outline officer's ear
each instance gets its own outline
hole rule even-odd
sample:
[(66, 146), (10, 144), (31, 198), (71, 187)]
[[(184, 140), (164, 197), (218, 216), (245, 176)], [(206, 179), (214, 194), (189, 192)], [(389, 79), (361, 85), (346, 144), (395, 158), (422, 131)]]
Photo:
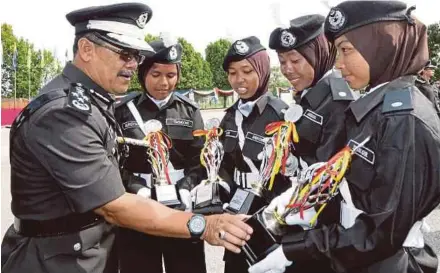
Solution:
[(77, 47), (78, 45), (77, 56), (84, 62), (88, 62), (92, 59), (94, 54), (95, 54), (95, 48), (93, 42), (89, 41), (87, 38), (83, 37), (79, 39), (78, 42)]

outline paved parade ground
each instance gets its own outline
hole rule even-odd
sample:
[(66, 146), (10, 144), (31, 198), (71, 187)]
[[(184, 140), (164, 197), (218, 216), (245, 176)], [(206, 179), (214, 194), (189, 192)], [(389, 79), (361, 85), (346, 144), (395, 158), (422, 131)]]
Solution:
[[(10, 176), (9, 153), (9, 129), (5, 128), (1, 128), (1, 181), (2, 185), (1, 192), (1, 236), (2, 238), (7, 229), (12, 222), (12, 215), (10, 209), (10, 202), (11, 198), (10, 193)], [(436, 253), (440, 253), (440, 206), (427, 217), (427, 221), (431, 228), (430, 232), (426, 234), (427, 242), (435, 249)], [(223, 252), (222, 248), (207, 246), (206, 251), (207, 269), (208, 273), (218, 273), (223, 272), (224, 264), (222, 260)], [(202, 111), (202, 115), (205, 121), (208, 119), (213, 117), (222, 118), (224, 112), (220, 110), (208, 110), (206, 111)]]

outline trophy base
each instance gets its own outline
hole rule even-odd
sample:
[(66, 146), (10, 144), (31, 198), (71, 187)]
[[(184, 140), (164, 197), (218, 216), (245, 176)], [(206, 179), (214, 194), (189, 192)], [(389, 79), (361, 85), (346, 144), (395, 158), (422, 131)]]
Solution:
[(169, 208), (179, 209), (183, 210), (182, 202), (180, 200), (180, 195), (178, 190), (177, 189), (176, 185), (154, 185), (151, 191), (151, 198), (166, 206), (171, 207)]
[(242, 214), (251, 215), (255, 213), (263, 207), (269, 204), (266, 197), (265, 191), (263, 190), (261, 195), (259, 195), (254, 192), (250, 190), (238, 188), (234, 194), (231, 200), (230, 199), (229, 206), (224, 211), (234, 214)]
[(260, 261), (266, 257), (270, 253), (276, 249), (279, 245), (280, 237), (272, 234), (266, 227), (262, 216), (262, 212), (264, 208), (262, 208), (245, 222), (252, 227), (254, 232), (251, 237), (242, 248), (244, 254), (245, 254), (247, 262), (252, 265)]
[(210, 183), (199, 189), (196, 193), (195, 200), (193, 208), (193, 212), (195, 213), (207, 215), (214, 214), (219, 214), (223, 213), (223, 203), (227, 201), (229, 193), (222, 187), (218, 183), (214, 182), (215, 183)]

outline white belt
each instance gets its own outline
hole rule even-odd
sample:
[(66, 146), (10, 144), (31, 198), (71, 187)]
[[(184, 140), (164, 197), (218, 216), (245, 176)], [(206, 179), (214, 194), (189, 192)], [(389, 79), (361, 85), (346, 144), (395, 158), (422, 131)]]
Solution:
[[(341, 217), (340, 221), (341, 225), (345, 228), (350, 228), (354, 224), (357, 217), (364, 212), (358, 209), (354, 206), (348, 186), (347, 181), (344, 179), (341, 183), (339, 190), (344, 200), (341, 203)], [(403, 244), (403, 247), (407, 247), (424, 248), (424, 241), (423, 232), (429, 232), (429, 227), (424, 218), (422, 220), (415, 222), (411, 228)]]
[[(172, 183), (172, 184), (176, 184), (177, 180), (178, 181), (184, 177), (184, 170), (182, 169), (177, 170), (171, 169), (173, 170), (169, 170), (169, 176)], [(144, 178), (146, 181), (147, 187), (151, 188), (151, 178), (152, 174), (150, 173), (134, 173), (135, 176), (138, 176)]]
[(249, 173), (238, 171), (240, 170), (236, 169), (234, 171), (234, 182), (244, 188), (248, 189), (252, 188), (251, 183), (254, 182), (258, 181), (259, 177), (259, 174), (250, 172)]

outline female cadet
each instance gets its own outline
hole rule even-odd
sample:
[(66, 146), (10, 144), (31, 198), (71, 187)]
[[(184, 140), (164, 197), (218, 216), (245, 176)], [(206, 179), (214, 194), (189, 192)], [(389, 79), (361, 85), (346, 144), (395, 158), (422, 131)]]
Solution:
[[(182, 48), (180, 44), (172, 42), (168, 38), (154, 41), (150, 43), (156, 53), (152, 56), (147, 57), (144, 63), (138, 68), (138, 78), (144, 91), (142, 94), (127, 95), (119, 104), (116, 109), (116, 117), (122, 128), (124, 136), (132, 138), (141, 139), (145, 137), (140, 125), (149, 120), (154, 119), (159, 120), (162, 124), (162, 131), (170, 137), (172, 144), (170, 151), (170, 179), (177, 185), (183, 206), (182, 209), (191, 210), (192, 204), (189, 191), (203, 179), (204, 172), (200, 167), (199, 155), (204, 142), (200, 139), (193, 137), (192, 130), (203, 129), (203, 122), (200, 111), (192, 101), (174, 91), (180, 75), (180, 71)], [(198, 240), (173, 239), (142, 234), (129, 230), (121, 229), (118, 243), (121, 273), (129, 273), (162, 272), (162, 255), (164, 259), (166, 272), (206, 272), (203, 242)], [(125, 163), (125, 179), (127, 191), (149, 198), (151, 194), (151, 168), (143, 148), (132, 146), (130, 150), (130, 154)]]
[[(239, 97), (238, 101), (228, 109), (221, 123), (224, 133), (222, 137), (225, 153), (219, 175), (231, 185), (231, 194), (237, 187), (250, 188), (252, 182), (257, 181), (259, 168), (261, 162), (258, 157), (262, 150), (264, 144), (265, 130), (266, 125), (273, 122), (283, 120), (282, 110), (288, 107), (281, 99), (267, 95), (270, 72), (270, 60), (265, 48), (261, 45), (258, 38), (252, 36), (233, 42), (224, 60), (223, 69), (228, 73), (228, 81)], [(229, 253), (225, 255), (225, 272), (246, 272), (248, 266), (243, 256)], [(281, 192), (290, 185), (289, 180), (279, 174), (274, 183), (275, 194)]]
[[(345, 122), (345, 110), (354, 99), (354, 96), (347, 84), (333, 68), (337, 52), (336, 47), (328, 42), (324, 33), (325, 16), (313, 14), (296, 18), (290, 21), (290, 28), (277, 28), (271, 34), (269, 42), (270, 48), (275, 49), (279, 57), (281, 71), (295, 89), (295, 100), (303, 109), (304, 113), (301, 119), (296, 123), (299, 136), (299, 142), (295, 147), (294, 153), (309, 164), (327, 160), (345, 145), (346, 141)], [(299, 264), (290, 268), (288, 272), (318, 272), (323, 273), (332, 271), (328, 260), (323, 260), (319, 262), (305, 265)], [(318, 224), (326, 224), (338, 221), (339, 215), (339, 199), (334, 199), (318, 219)], [(307, 215), (311, 217), (316, 213), (313, 207)], [(308, 217), (304, 217), (304, 223), (308, 222)]]
[(296, 123), (299, 136), (299, 142), (295, 147), (295, 154), (299, 156), (309, 164), (327, 160), (345, 144), (345, 134), (344, 111), (353, 99), (353, 95), (344, 81), (337, 73), (332, 71), (336, 55), (336, 47), (330, 44), (325, 37), (324, 28), (325, 16), (315, 14), (299, 17), (290, 21), (290, 27), (285, 29), (277, 28), (270, 34), (269, 47), (276, 50), (280, 63), (281, 71), (295, 89), (295, 101), (302, 106), (304, 113), (303, 117)]
[(283, 245), (258, 264), (251, 268), (249, 272), (265, 272), (271, 268), (282, 273), (288, 261), (306, 261), (312, 264), (316, 255), (325, 255), (331, 260), (333, 268), (339, 272), (436, 272), (437, 262), (434, 252), (423, 242), (423, 220), (440, 202), (440, 173), (437, 165), (440, 160), (440, 123), (431, 102), (415, 87), (416, 73), (421, 70), (428, 59), (427, 34), (426, 27), (411, 15), (412, 8), (407, 10), (406, 4), (396, 1), (346, 1), (331, 10), (326, 19), (325, 28), (327, 38), (337, 46), (338, 54), (336, 68), (340, 69), (344, 78), (353, 89), (367, 88), (367, 94), (350, 105), (346, 113), (348, 145), (352, 148), (369, 138), (364, 147), (357, 149), (346, 177), (348, 183), (346, 190), (341, 189), (341, 194), (345, 201), (341, 203), (341, 221), (337, 223), (284, 238)]

